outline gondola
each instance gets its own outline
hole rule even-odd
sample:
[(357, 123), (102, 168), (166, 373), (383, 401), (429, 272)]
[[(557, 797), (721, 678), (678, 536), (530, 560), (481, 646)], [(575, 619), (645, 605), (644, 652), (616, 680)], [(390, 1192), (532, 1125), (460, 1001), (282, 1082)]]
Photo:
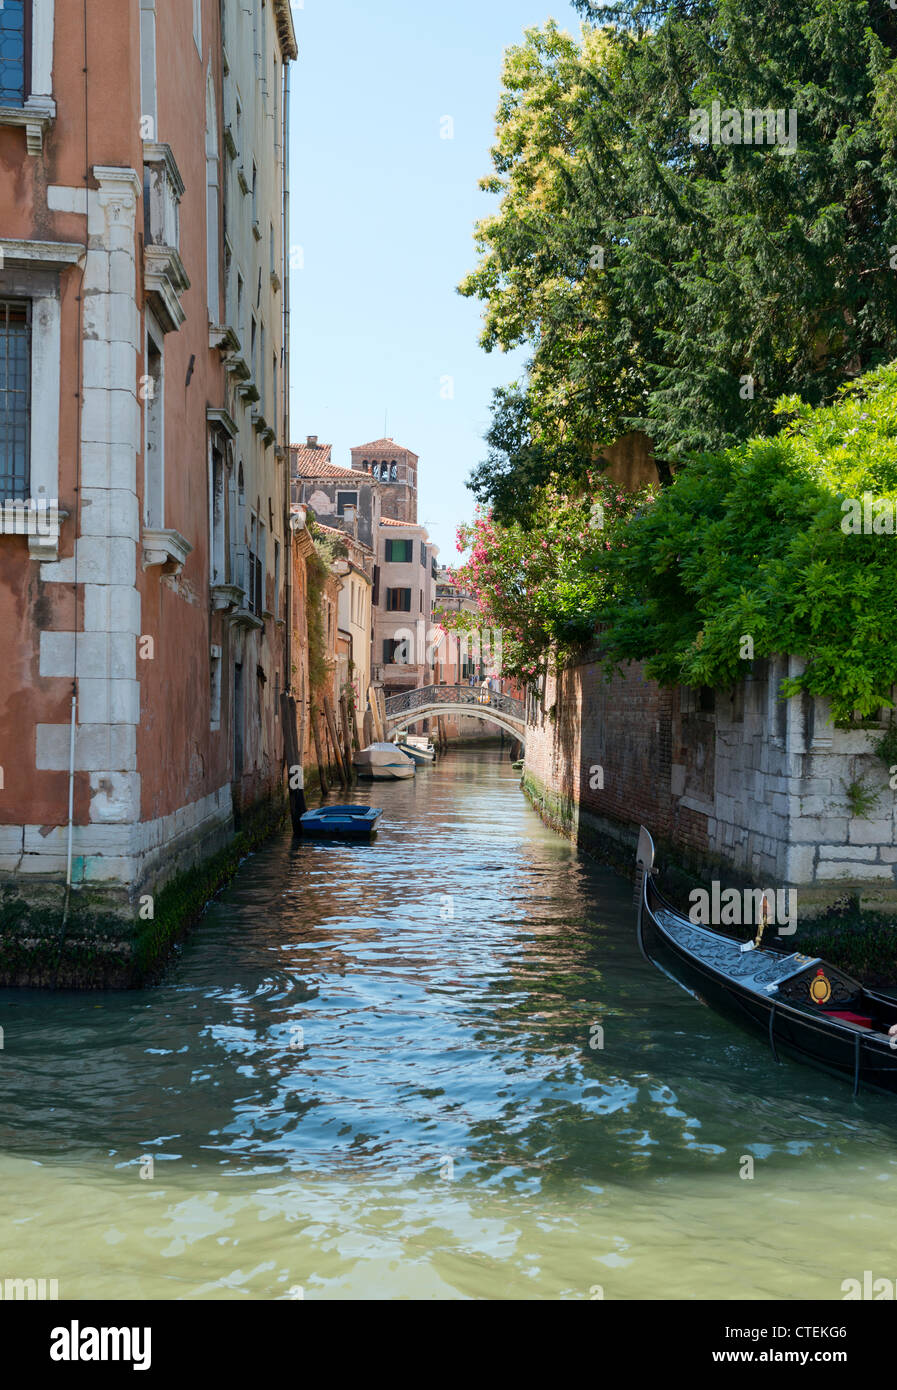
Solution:
[(856, 1096), (861, 1086), (897, 1093), (897, 1038), (887, 1031), (897, 1020), (897, 1000), (867, 988), (821, 958), (764, 947), (760, 929), (755, 942), (741, 942), (688, 920), (665, 899), (653, 882), (655, 847), (650, 833), (641, 826), (637, 854), (638, 942), (643, 956), (699, 1000), (741, 1024), (766, 1035), (774, 1062), (786, 1054), (850, 1081)]

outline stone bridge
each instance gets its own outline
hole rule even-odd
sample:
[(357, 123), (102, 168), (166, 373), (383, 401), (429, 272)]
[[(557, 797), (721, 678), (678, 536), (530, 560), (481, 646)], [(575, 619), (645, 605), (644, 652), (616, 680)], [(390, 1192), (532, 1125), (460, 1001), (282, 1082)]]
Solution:
[(438, 684), (406, 691), (387, 697), (385, 703), (387, 729), (391, 732), (401, 729), (423, 718), (451, 715), (476, 717), (493, 724), (517, 738), (521, 743), (525, 742), (524, 702), (504, 693), (477, 686)]

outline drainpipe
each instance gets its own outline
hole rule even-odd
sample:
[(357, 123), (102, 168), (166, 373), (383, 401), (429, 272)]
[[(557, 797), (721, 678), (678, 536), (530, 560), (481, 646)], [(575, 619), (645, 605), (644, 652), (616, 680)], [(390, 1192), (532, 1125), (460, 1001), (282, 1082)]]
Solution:
[(68, 792), (68, 813), (66, 867), (66, 888), (61, 929), (64, 929), (67, 921), (72, 881), (73, 811), (74, 776), (75, 766), (76, 708), (77, 702), (76, 683), (73, 682), (71, 702)]
[[(73, 836), (73, 807), (77, 706), (78, 668), (77, 591), (81, 512), (83, 385), (83, 346), (85, 334), (84, 288), (89, 250), (89, 230), (85, 224), (84, 239), (84, 258), (79, 289), (77, 382), (78, 388), (75, 495), (73, 557), (73, 596), (76, 600), (73, 639), (73, 673), (71, 702), (67, 820), (66, 887), (52, 987), (57, 984), (64, 946), (72, 885)], [(83, 40), (84, 148), (84, 177), (86, 199), (89, 205), (90, 154), (88, 86), (88, 0), (83, 0), (82, 9)]]

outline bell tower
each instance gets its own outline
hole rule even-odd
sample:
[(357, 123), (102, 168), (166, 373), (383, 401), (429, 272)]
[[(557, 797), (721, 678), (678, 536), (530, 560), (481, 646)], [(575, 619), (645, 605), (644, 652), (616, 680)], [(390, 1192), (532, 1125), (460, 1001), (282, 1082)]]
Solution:
[(393, 439), (386, 437), (351, 449), (352, 469), (365, 473), (385, 485), (381, 494), (382, 502), (381, 515), (386, 518), (417, 525), (417, 484), (418, 456), (408, 449), (396, 444)]

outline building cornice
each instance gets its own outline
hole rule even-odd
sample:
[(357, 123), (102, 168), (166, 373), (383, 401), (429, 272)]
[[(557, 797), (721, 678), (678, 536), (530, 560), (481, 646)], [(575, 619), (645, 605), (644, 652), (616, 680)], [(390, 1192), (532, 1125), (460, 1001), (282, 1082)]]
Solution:
[(1, 265), (17, 263), (37, 264), (50, 268), (62, 268), (69, 265), (77, 264), (85, 257), (86, 251), (83, 243), (70, 243), (51, 241), (3, 239), (0, 241)]
[(217, 426), (233, 440), (238, 436), (238, 428), (228, 411), (222, 407), (206, 407), (207, 423)]
[(285, 61), (295, 61), (298, 57), (298, 49), (289, 0), (273, 0), (275, 23), (282, 55)]
[(171, 148), (167, 143), (143, 141), (143, 152), (144, 164), (163, 164), (174, 193), (175, 198), (179, 201), (185, 191), (185, 185)]

